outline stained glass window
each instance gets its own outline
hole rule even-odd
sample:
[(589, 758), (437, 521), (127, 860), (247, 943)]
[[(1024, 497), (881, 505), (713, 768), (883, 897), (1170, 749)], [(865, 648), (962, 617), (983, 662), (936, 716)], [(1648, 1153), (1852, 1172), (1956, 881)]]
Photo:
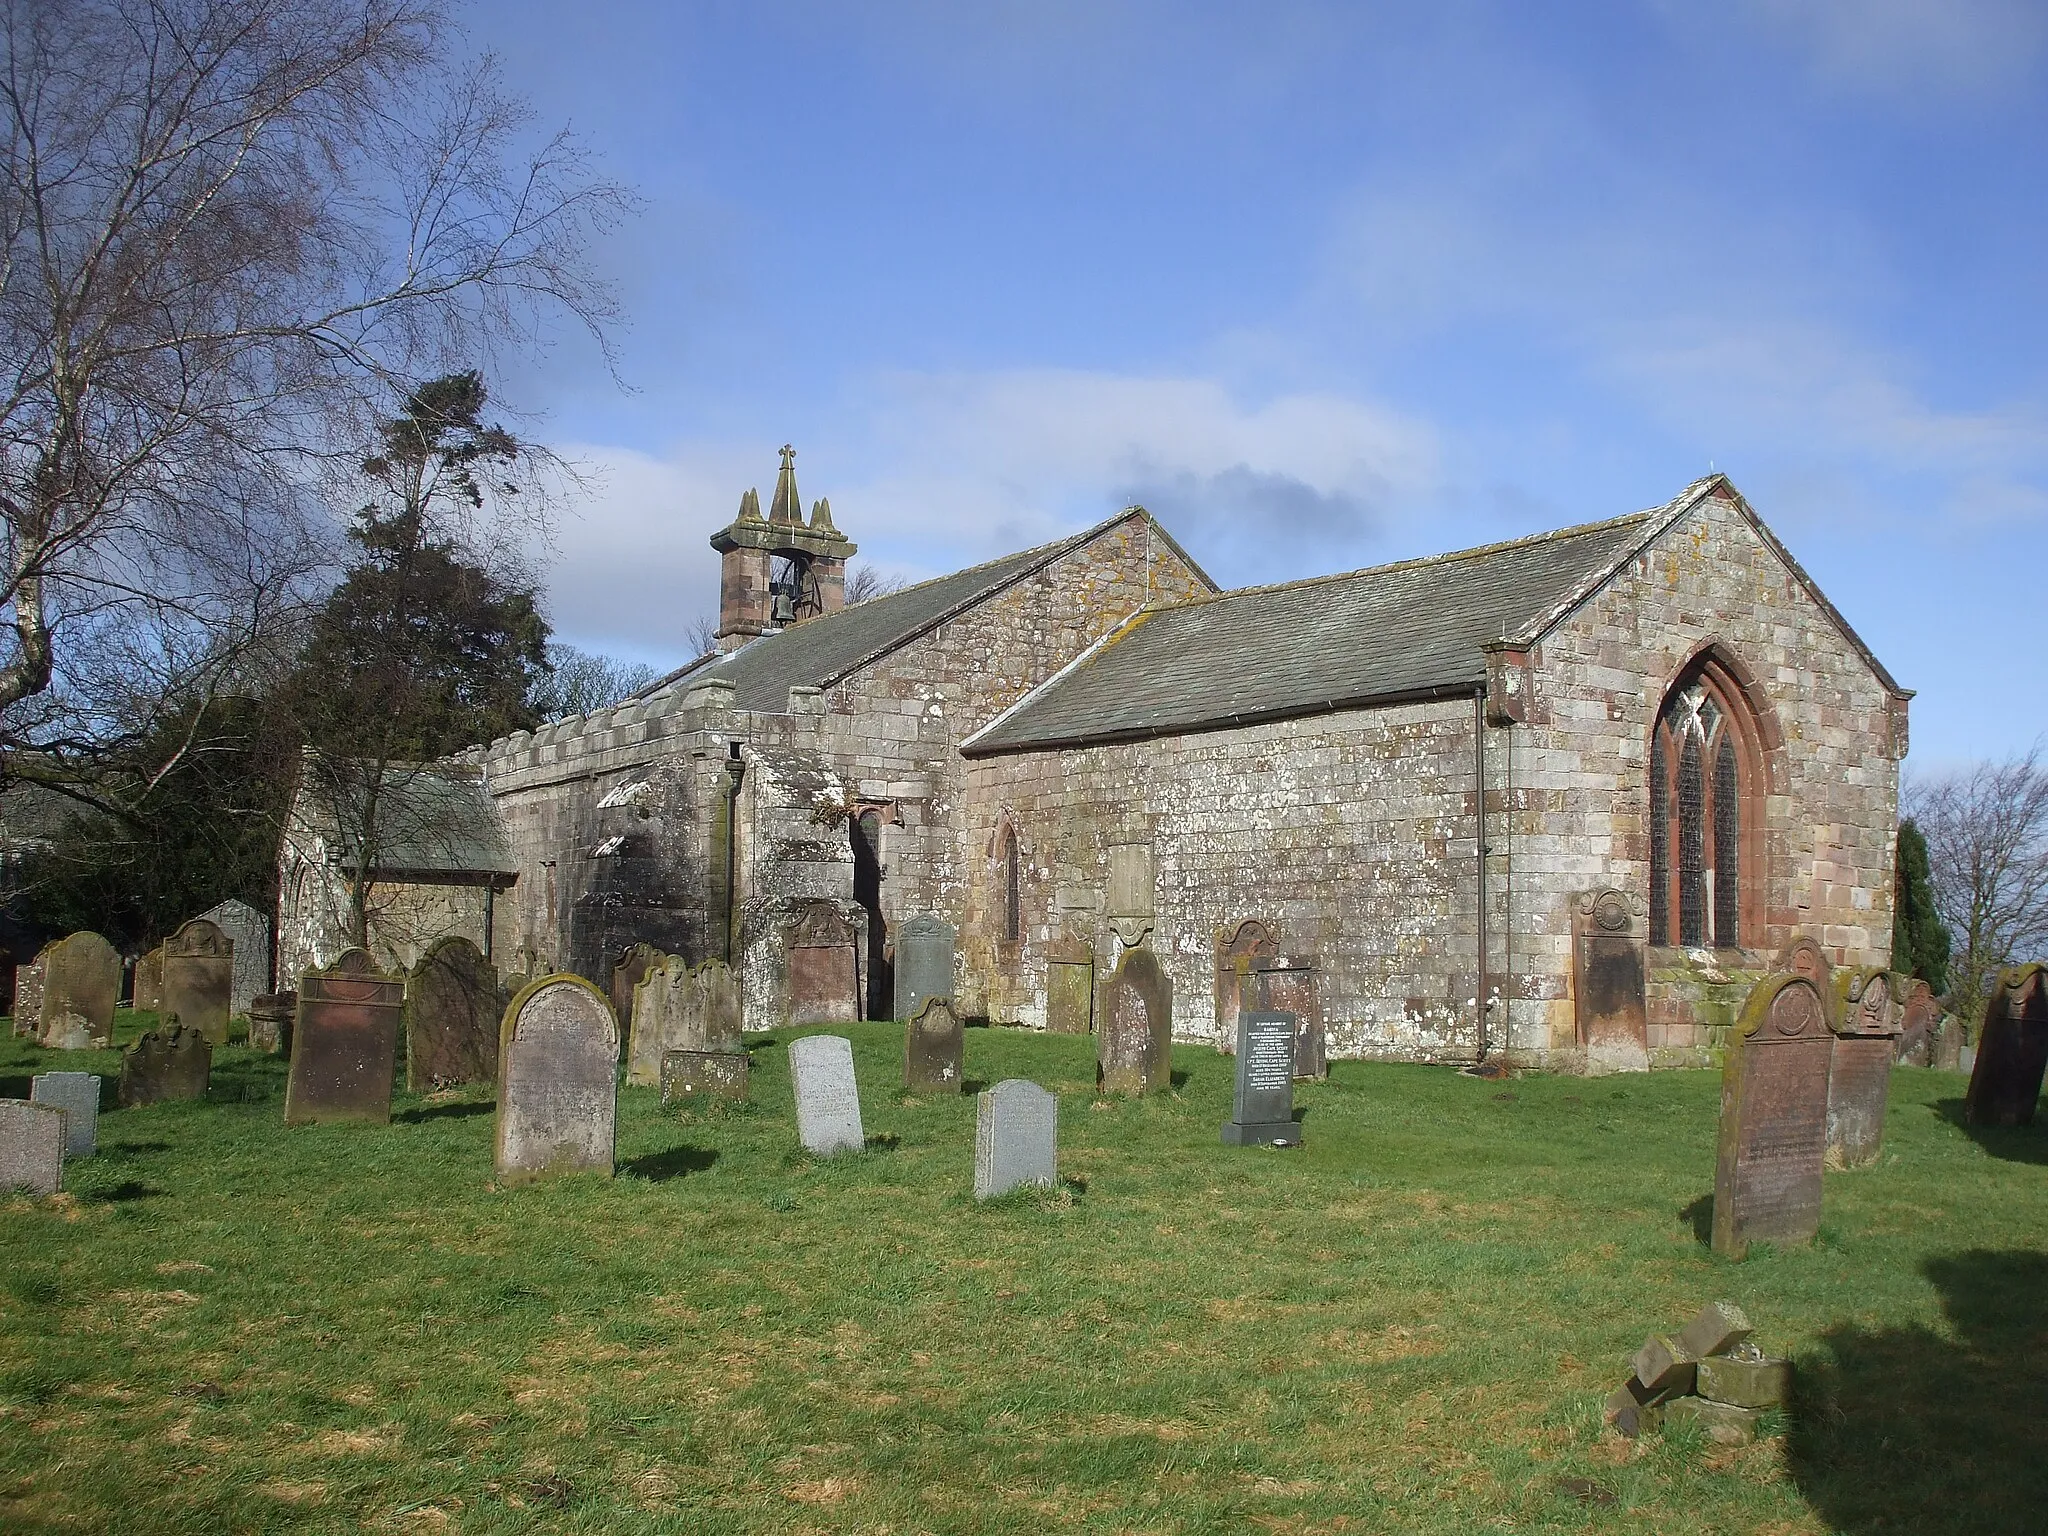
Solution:
[(1672, 691), (1658, 717), (1651, 743), (1648, 778), (1651, 876), (1650, 927), (1653, 944), (1737, 948), (1743, 939), (1742, 861), (1747, 786), (1745, 749), (1737, 726), (1740, 695), (1711, 660)]

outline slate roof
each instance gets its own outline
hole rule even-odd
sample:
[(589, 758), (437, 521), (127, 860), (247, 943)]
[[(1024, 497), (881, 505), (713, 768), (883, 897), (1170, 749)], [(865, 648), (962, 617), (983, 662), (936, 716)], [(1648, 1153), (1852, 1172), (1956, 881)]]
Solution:
[[(432, 884), (437, 876), (454, 884), (475, 881), (507, 882), (519, 873), (496, 812), (496, 804), (477, 769), (464, 765), (393, 763), (387, 764), (378, 800), (376, 874), (385, 879), (409, 878)], [(337, 786), (309, 766), (301, 782), (299, 816), (330, 842), (341, 835), (331, 796), (359, 805), (365, 788), (354, 774)], [(361, 818), (359, 811), (350, 817), (351, 826)]]
[(1484, 642), (1518, 636), (1597, 584), (1698, 488), (1669, 507), (1496, 545), (1287, 584), (1227, 592), (1206, 601), (1142, 614), (963, 745), (969, 755), (1128, 739), (1314, 713), (1361, 704), (1469, 693), (1485, 681)]

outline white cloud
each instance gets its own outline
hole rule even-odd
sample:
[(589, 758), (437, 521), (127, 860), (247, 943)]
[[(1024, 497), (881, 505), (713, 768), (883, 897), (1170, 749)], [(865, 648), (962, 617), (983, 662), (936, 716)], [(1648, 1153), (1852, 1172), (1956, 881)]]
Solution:
[(1968, 91), (2014, 86), (2032, 71), (2048, 38), (2048, 16), (2036, 0), (1748, 0), (1744, 9), (1764, 28), (1807, 57), (1820, 76), (1856, 88)]

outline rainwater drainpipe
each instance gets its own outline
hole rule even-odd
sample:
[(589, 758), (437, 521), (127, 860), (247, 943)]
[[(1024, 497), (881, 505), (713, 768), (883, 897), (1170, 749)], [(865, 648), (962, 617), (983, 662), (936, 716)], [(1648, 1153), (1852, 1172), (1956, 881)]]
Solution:
[(1484, 1062), (1488, 1047), (1487, 1014), (1490, 1003), (1488, 995), (1488, 964), (1487, 863), (1488, 853), (1485, 799), (1485, 713), (1487, 690), (1483, 682), (1475, 691), (1474, 730), (1475, 796), (1477, 897), (1477, 994), (1476, 998), (1477, 1060)]
[(724, 881), (725, 911), (723, 954), (725, 964), (730, 968), (733, 959), (734, 933), (737, 919), (736, 904), (736, 805), (745, 769), (740, 743), (734, 740), (728, 742), (729, 753), (726, 765), (728, 780), (725, 808), (725, 877)]

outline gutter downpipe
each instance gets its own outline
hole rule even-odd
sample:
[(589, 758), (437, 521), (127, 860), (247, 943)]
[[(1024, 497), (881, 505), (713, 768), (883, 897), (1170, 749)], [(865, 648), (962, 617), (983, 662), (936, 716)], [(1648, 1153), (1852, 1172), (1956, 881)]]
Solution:
[(1486, 839), (1485, 711), (1487, 694), (1485, 684), (1475, 689), (1474, 700), (1475, 838), (1477, 886), (1477, 917), (1476, 928), (1477, 974), (1476, 1012), (1477, 1062), (1484, 1063), (1488, 1048), (1487, 1014), (1492, 1002), (1488, 995), (1488, 964), (1489, 956), (1487, 864), (1489, 849)]
[(729, 754), (726, 764), (728, 785), (725, 801), (725, 854), (723, 959), (728, 968), (732, 966), (735, 931), (738, 919), (736, 897), (736, 808), (745, 766), (739, 741), (731, 739), (728, 743)]

